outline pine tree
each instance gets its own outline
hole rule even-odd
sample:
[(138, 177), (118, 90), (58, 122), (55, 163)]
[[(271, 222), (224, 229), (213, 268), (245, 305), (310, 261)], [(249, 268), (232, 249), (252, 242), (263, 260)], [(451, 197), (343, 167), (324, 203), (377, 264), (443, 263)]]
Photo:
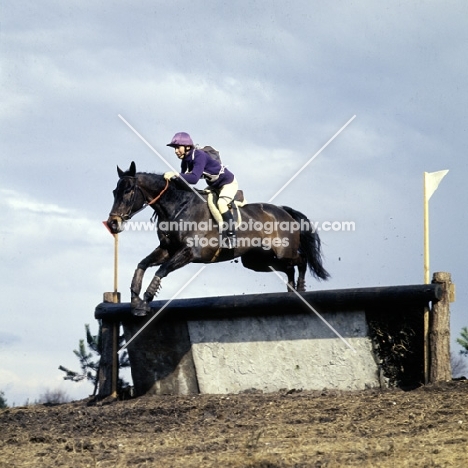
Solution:
[(0, 391), (0, 409), (3, 409), (8, 408), (7, 401), (4, 397), (4, 392), (2, 391)]
[[(97, 335), (92, 335), (89, 324), (85, 324), (86, 338), (88, 349), (86, 349), (85, 340), (79, 340), (78, 350), (72, 350), (78, 359), (80, 364), (81, 372), (75, 372), (60, 365), (59, 369), (66, 373), (63, 379), (78, 382), (86, 379), (92, 383), (94, 387), (93, 395), (97, 394), (99, 379), (99, 370), (100, 358), (102, 351), (102, 326), (100, 322), (99, 327), (99, 331)], [(124, 351), (119, 357), (119, 368), (129, 367), (130, 365), (127, 351)], [(125, 380), (119, 377), (118, 384), (118, 391), (129, 385)], [(123, 346), (124, 336), (119, 336), (119, 348)]]
[(457, 343), (463, 347), (464, 349), (460, 351), (460, 354), (467, 356), (468, 356), (468, 327), (463, 327), (460, 334), (462, 338), (457, 338)]
[(457, 354), (452, 351), (450, 362), (451, 362), (452, 374), (453, 378), (457, 379), (460, 378), (466, 378), (468, 375), (468, 360), (461, 354)]

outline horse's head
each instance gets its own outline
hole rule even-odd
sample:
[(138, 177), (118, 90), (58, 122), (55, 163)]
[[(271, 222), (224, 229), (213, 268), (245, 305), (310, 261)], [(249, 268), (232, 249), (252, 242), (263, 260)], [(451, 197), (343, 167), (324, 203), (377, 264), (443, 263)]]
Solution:
[(114, 235), (122, 231), (124, 222), (130, 219), (136, 213), (145, 207), (145, 195), (137, 183), (136, 168), (135, 164), (132, 160), (130, 167), (127, 171), (123, 171), (117, 166), (119, 180), (115, 189), (113, 192), (114, 196), (114, 202), (107, 223), (110, 230)]

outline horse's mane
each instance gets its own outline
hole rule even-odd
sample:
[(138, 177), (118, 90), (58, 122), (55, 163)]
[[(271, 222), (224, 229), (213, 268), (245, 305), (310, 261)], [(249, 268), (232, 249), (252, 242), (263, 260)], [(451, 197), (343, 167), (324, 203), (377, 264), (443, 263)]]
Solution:
[[(168, 188), (174, 197), (180, 200), (186, 200), (189, 198), (200, 199), (192, 190), (188, 185), (183, 182), (177, 181), (171, 181)], [(151, 189), (156, 190), (161, 187), (155, 185), (157, 180), (163, 177), (163, 174), (148, 172), (137, 172), (135, 176), (143, 176)], [(197, 188), (196, 191), (201, 192)]]
[(136, 175), (137, 177), (138, 175), (157, 176), (161, 177), (164, 175), (162, 174), (151, 172), (137, 172)]

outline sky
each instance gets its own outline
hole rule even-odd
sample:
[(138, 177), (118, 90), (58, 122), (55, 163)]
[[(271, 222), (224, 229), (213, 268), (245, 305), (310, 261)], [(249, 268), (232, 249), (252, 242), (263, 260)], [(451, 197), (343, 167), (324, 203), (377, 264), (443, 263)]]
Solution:
[[(117, 178), (116, 165), (126, 170), (134, 160), (139, 171), (164, 173), (168, 168), (125, 122), (130, 123), (151, 146), (174, 165), (178, 164), (173, 151), (165, 146), (177, 131), (189, 132), (196, 143), (216, 147), (250, 202), (268, 201), (310, 158), (315, 158), (274, 200), (275, 204), (292, 206), (318, 222), (354, 222), (354, 231), (321, 231), (324, 263), (332, 278), (322, 283), (307, 275), (307, 290), (423, 284), (423, 173), (449, 169), (430, 202), (430, 270), (451, 272), (457, 295), (451, 309), (452, 350), (459, 352), (455, 340), (468, 321), (466, 215), (467, 197), (468, 59), (467, 3), (463, 1), (349, 1), (274, 0), (87, 1), (17, 0), (0, 6), (0, 122), (0, 207), (3, 213), (0, 228), (0, 292), (3, 304), (0, 331), (0, 388), (10, 405), (33, 401), (48, 389), (61, 389), (72, 398), (86, 398), (93, 386), (64, 381), (59, 365), (79, 370), (73, 351), (85, 334), (85, 323), (97, 334), (94, 310), (105, 291), (113, 291), (113, 238), (102, 225), (111, 208)], [(237, 263), (210, 265), (179, 296), (192, 297), (284, 291), (284, 285), (276, 275), (251, 272)], [(136, 264), (158, 245), (155, 232), (124, 232), (119, 235), (119, 287), (123, 301), (129, 301), (129, 286)], [(189, 265), (165, 278), (158, 299), (168, 299), (197, 272), (201, 265)], [(136, 215), (135, 220), (148, 221), (153, 211), (148, 209)], [(315, 155), (353, 116), (348, 126), (319, 154)]]

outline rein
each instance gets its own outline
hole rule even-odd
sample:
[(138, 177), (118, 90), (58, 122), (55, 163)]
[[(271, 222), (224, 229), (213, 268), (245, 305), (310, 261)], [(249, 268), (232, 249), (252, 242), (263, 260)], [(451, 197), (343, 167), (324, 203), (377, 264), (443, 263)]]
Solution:
[(168, 189), (169, 185), (169, 180), (166, 180), (166, 184), (165, 186), (159, 194), (154, 198), (151, 201), (147, 202), (147, 205), (150, 205), (156, 202), (165, 192)]

